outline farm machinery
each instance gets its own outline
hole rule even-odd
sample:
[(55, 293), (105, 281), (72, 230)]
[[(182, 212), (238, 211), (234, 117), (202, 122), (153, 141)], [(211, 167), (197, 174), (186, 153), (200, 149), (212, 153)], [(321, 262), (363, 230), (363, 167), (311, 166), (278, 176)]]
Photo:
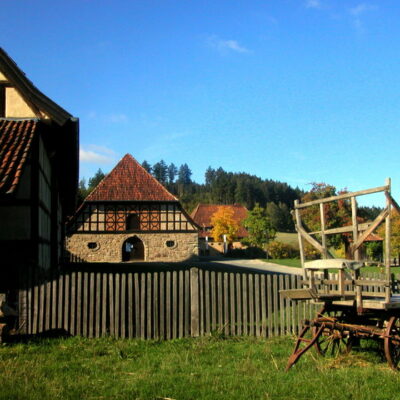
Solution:
[[(340, 195), (316, 199), (305, 203), (295, 202), (294, 211), (298, 236), (303, 273), (302, 288), (280, 291), (283, 297), (296, 301), (309, 301), (320, 305), (320, 309), (313, 319), (304, 320), (303, 325), (296, 340), (294, 349), (288, 360), (286, 370), (290, 369), (307, 350), (314, 349), (320, 355), (332, 355), (348, 353), (362, 338), (382, 342), (385, 357), (391, 369), (397, 369), (400, 359), (400, 294), (394, 294), (394, 283), (391, 272), (391, 219), (393, 208), (400, 214), (400, 208), (391, 195), (391, 183), (389, 178), (384, 186)], [(363, 274), (363, 268), (370, 263), (362, 259), (363, 245), (381, 224), (384, 224), (384, 274), (377, 279), (370, 278)], [(383, 192), (385, 199), (385, 206), (374, 221), (363, 222), (357, 214), (357, 197)], [(327, 226), (327, 210), (333, 210), (339, 202), (347, 207), (352, 223), (345, 226)], [(346, 235), (348, 245), (346, 258), (334, 258), (329, 249), (329, 235)], [(306, 212), (317, 214), (319, 230), (311, 232), (303, 218)], [(306, 241), (321, 254), (322, 259), (306, 262), (305, 257), (305, 245)]]

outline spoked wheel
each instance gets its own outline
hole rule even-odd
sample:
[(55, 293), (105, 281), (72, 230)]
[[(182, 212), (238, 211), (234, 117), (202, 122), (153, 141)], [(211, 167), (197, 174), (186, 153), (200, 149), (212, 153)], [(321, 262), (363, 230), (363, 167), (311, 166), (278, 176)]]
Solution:
[(384, 351), (386, 359), (389, 365), (393, 369), (398, 369), (398, 364), (400, 360), (400, 320), (397, 316), (392, 316), (389, 320), (387, 324), (384, 341)]
[[(321, 334), (317, 339), (314, 345), (316, 352), (323, 356), (335, 356), (344, 354), (348, 354), (351, 350), (353, 345), (354, 339), (348, 331), (335, 329), (325, 326)], [(328, 311), (322, 316), (333, 321), (342, 322), (348, 317), (345, 311)], [(316, 326), (313, 327), (313, 334), (315, 335), (319, 328)]]

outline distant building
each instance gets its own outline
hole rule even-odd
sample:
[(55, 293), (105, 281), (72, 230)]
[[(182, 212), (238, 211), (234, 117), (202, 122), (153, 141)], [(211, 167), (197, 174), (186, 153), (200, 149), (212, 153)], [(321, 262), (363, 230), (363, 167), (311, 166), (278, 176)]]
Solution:
[(63, 253), (64, 233), (64, 224), (67, 216), (72, 214), (76, 206), (75, 202), (78, 183), (78, 120), (38, 90), (5, 52), (0, 47), (0, 245), (2, 272), (0, 283), (0, 294), (6, 294), (8, 304), (20, 310), (20, 317), (24, 311), (24, 299), (19, 296), (19, 289), (27, 284), (29, 276), (44, 276), (52, 268), (57, 268)]
[(66, 248), (72, 258), (77, 258), (86, 262), (110, 262), (115, 263), (127, 261), (149, 261), (156, 262), (165, 261), (174, 262), (188, 260), (198, 255), (198, 227), (184, 210), (176, 197), (170, 193), (128, 153), (88, 196), (78, 210), (68, 226), (68, 236)]
[(233, 214), (233, 218), (239, 225), (238, 240), (232, 243), (230, 247), (234, 249), (244, 247), (241, 242), (242, 239), (248, 236), (248, 232), (243, 225), (243, 221), (247, 216), (248, 212), (247, 208), (239, 204), (227, 205), (205, 204), (198, 204), (191, 214), (191, 217), (200, 228), (199, 235), (199, 245), (200, 255), (217, 255), (224, 252), (224, 244), (215, 240), (211, 235), (212, 228), (211, 221), (213, 215), (221, 208), (226, 208), (232, 210)]

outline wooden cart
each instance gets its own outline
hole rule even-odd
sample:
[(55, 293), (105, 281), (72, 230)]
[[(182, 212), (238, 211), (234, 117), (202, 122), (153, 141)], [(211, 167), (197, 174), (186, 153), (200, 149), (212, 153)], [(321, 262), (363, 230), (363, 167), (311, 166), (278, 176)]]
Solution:
[[(316, 200), (305, 203), (296, 202), (294, 210), (299, 241), (302, 266), (304, 270), (303, 279), (303, 289), (281, 290), (281, 295), (292, 300), (307, 300), (321, 304), (321, 308), (313, 320), (305, 320), (295, 344), (293, 352), (289, 358), (286, 370), (290, 369), (307, 350), (314, 348), (320, 355), (350, 352), (352, 345), (362, 339), (383, 341), (385, 356), (391, 368), (396, 369), (400, 359), (400, 294), (394, 294), (392, 289), (390, 247), (391, 224), (390, 220), (392, 207), (400, 213), (400, 208), (391, 195), (391, 186), (389, 178), (385, 186)], [(367, 279), (361, 274), (362, 268), (369, 263), (361, 259), (360, 251), (364, 242), (381, 223), (385, 223), (384, 264), (385, 273), (383, 278), (378, 280)], [(385, 194), (386, 206), (374, 221), (361, 224), (357, 214), (357, 197), (380, 192)], [(330, 202), (345, 201), (351, 210), (352, 225), (330, 228), (326, 228), (326, 208)], [(333, 234), (348, 235), (349, 240), (348, 259), (336, 259), (330, 254), (327, 243), (327, 236)], [(310, 207), (318, 213), (320, 221), (320, 231), (309, 232), (302, 219), (302, 210)], [(306, 262), (304, 255), (305, 241), (310, 244), (321, 253), (322, 260)]]

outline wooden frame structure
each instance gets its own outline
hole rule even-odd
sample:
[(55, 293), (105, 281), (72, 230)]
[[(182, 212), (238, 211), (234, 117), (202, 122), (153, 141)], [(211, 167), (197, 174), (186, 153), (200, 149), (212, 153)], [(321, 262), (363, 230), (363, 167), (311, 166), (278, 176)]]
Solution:
[[(333, 354), (341, 351), (349, 352), (356, 339), (366, 338), (383, 341), (385, 356), (391, 368), (396, 369), (400, 361), (400, 295), (392, 293), (390, 246), (391, 230), (391, 209), (396, 209), (400, 214), (400, 207), (391, 195), (391, 182), (388, 178), (384, 186), (315, 200), (304, 203), (296, 201), (294, 209), (300, 249), (302, 267), (304, 268), (303, 289), (281, 291), (281, 295), (292, 300), (311, 300), (322, 305), (320, 312), (311, 320), (305, 320), (296, 342), (295, 347), (288, 361), (287, 370), (291, 368), (305, 352), (314, 347), (320, 355), (324, 355), (329, 351)], [(360, 275), (360, 269), (367, 263), (360, 258), (360, 247), (374, 230), (385, 221), (384, 267), (385, 271), (383, 279), (375, 280), (367, 279)], [(386, 205), (374, 221), (360, 224), (357, 215), (357, 197), (376, 193), (385, 193)], [(326, 213), (325, 207), (329, 202), (346, 201), (351, 203), (351, 225), (331, 228), (327, 228)], [(329, 253), (327, 237), (334, 234), (352, 234), (352, 243), (350, 247), (350, 259), (336, 259)], [(302, 210), (314, 206), (319, 214), (321, 230), (310, 233), (302, 220)], [(310, 244), (321, 253), (322, 259), (309, 262), (305, 261), (305, 241)], [(338, 272), (333, 279), (329, 272), (333, 269)], [(372, 287), (381, 289), (377, 291), (367, 290)]]
[[(297, 200), (295, 201), (294, 210), (298, 235), (301, 261), (304, 272), (304, 284), (308, 287), (304, 291), (299, 290), (297, 294), (292, 293), (291, 297), (321, 299), (345, 302), (353, 304), (352, 300), (356, 301), (357, 308), (361, 313), (363, 308), (390, 308), (394, 306), (391, 294), (390, 251), (390, 235), (391, 229), (390, 216), (392, 207), (400, 213), (400, 207), (391, 195), (391, 182), (388, 178), (385, 186), (323, 198), (303, 203)], [(360, 257), (360, 247), (374, 230), (385, 221), (385, 272), (385, 280), (364, 280), (360, 275), (360, 268), (366, 264)], [(386, 206), (373, 222), (359, 223), (357, 217), (357, 197), (376, 193), (384, 193), (386, 200)], [(351, 207), (351, 225), (328, 229), (325, 214), (326, 204), (338, 201), (350, 201)], [(351, 259), (335, 259), (329, 251), (327, 244), (327, 236), (336, 234), (352, 234), (352, 243), (350, 247)], [(319, 208), (319, 215), (321, 230), (309, 232), (302, 220), (301, 210), (314, 206)], [(362, 288), (366, 286), (379, 286), (384, 288), (384, 301), (372, 302), (368, 300), (372, 293), (363, 295)], [(306, 262), (305, 257), (305, 241), (321, 253), (322, 260)], [(337, 280), (328, 279), (328, 274), (331, 269), (339, 270)], [(382, 293), (374, 293), (374, 297), (381, 297)], [(351, 286), (351, 290), (346, 290), (349, 286)], [(338, 289), (332, 290), (332, 286)]]

